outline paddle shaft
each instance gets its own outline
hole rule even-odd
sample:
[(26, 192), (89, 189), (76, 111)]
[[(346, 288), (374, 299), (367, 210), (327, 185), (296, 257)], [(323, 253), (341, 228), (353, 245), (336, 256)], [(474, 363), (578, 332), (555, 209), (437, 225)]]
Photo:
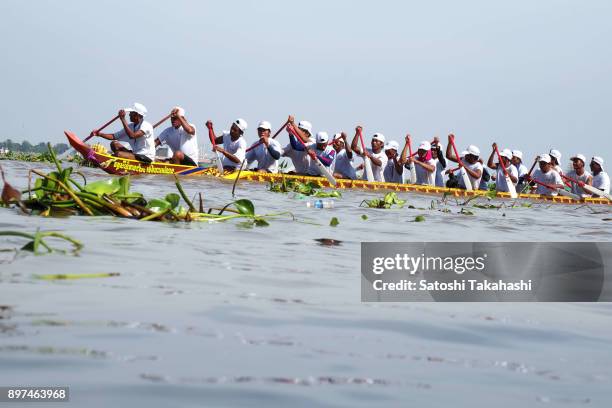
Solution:
[(372, 167), (371, 159), (367, 156), (366, 152), (367, 152), (363, 138), (362, 131), (361, 127), (358, 127), (357, 131), (358, 131), (364, 157), (363, 156), (364, 164), (364, 170), (366, 177), (367, 181), (375, 181), (375, 180)]
[[(96, 130), (96, 132), (99, 132), (103, 130), (119, 118), (119, 115), (117, 115), (99, 128), (99, 129)], [(86, 142), (87, 141), (94, 136), (93, 134), (89, 136), (82, 142)]]
[(212, 124), (208, 123), (206, 125), (208, 129), (210, 141), (217, 156), (217, 168), (220, 175), (222, 175), (224, 170), (223, 168), (222, 159), (219, 152), (215, 150), (216, 146), (216, 143), (215, 136)]
[(503, 171), (505, 176), (508, 177), (509, 177), (507, 170), (503, 162), (503, 160), (498, 149), (496, 145), (495, 146), (495, 151), (498, 157), (499, 163), (502, 168)]
[[(461, 173), (466, 190), (473, 190), (473, 187), (470, 179), (466, 171), (467, 170), (465, 170), (461, 172)], [(449, 143), (450, 142), (456, 157), (460, 169), (463, 167), (465, 167), (459, 156), (458, 151), (454, 142), (454, 137), (450, 137), (452, 138), (449, 138)]]
[(172, 114), (169, 114), (167, 115), (159, 121), (153, 125), (153, 128), (156, 128), (171, 117)]
[[(275, 139), (281, 132), (289, 123), (289, 121), (287, 121), (272, 137), (272, 139)], [(260, 140), (246, 150), (246, 152), (248, 152), (252, 150), (264, 142), (261, 140)]]

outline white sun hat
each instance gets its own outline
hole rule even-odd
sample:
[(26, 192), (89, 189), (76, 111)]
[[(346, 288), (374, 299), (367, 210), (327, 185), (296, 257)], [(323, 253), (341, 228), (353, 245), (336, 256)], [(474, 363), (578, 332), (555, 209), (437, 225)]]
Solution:
[(473, 145), (469, 145), (467, 149), (468, 154), (470, 154), (478, 157), (480, 156), (480, 152), (479, 148)]
[(381, 133), (375, 133), (372, 137), (373, 140), (377, 140), (383, 142), (381, 143), (385, 143), (385, 136)]
[(391, 149), (398, 151), (399, 149), (399, 143), (395, 141), (389, 141), (385, 146), (385, 150), (393, 150)]
[(178, 106), (176, 106), (172, 109), (174, 110), (175, 109), (179, 111), (177, 112), (179, 116), (185, 116), (185, 111), (182, 107)]
[(243, 132), (247, 129), (248, 125), (246, 121), (244, 119), (240, 118), (239, 118), (234, 121), (234, 124)]
[(323, 131), (319, 131), (316, 135), (316, 142), (319, 143), (327, 143), (329, 139), (329, 136), (327, 132)]
[(333, 140), (343, 139), (342, 138), (342, 133), (336, 133), (334, 136)]
[(549, 154), (544, 153), (539, 156), (538, 161), (541, 162), (551, 163), (551, 158)]
[(576, 154), (571, 157), (570, 156), (570, 160), (578, 159), (582, 161), (584, 163), (586, 163), (586, 158), (583, 154), (577, 153), (579, 154)]
[(505, 157), (510, 160), (512, 159), (512, 152), (508, 149), (504, 149), (500, 152), (500, 156)]
[(556, 158), (559, 163), (561, 162), (562, 155), (559, 151), (555, 149), (551, 149), (549, 153), (549, 155), (555, 158)]
[(308, 132), (311, 134), (312, 134), (312, 124), (308, 121), (303, 120), (298, 123), (298, 128), (299, 128)]
[(258, 129), (262, 129), (271, 130), (271, 126), (270, 122), (266, 121), (260, 121), (258, 125)]
[(603, 172), (604, 170), (604, 166), (603, 168), (604, 160), (602, 157), (598, 156), (593, 156), (592, 158), (592, 162), (594, 162), (600, 165), (600, 166)]
[(517, 150), (513, 150), (512, 153), (513, 156), (519, 158), (521, 161), (523, 158), (523, 153), (521, 151)]
[(131, 108), (125, 108), (124, 110), (127, 112), (134, 112), (144, 117), (147, 115), (147, 109), (143, 104), (135, 102)]
[(431, 146), (430, 142), (426, 141), (422, 141), (419, 146), (418, 149), (419, 150), (431, 150)]
[(470, 153), (466, 150), (462, 151), (460, 154), (460, 158), (463, 158), (468, 154)]

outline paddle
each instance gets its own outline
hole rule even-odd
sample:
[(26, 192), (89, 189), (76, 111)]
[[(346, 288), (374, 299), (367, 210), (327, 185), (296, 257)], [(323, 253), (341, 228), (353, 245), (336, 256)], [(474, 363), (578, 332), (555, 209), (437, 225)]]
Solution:
[[(414, 163), (410, 163), (410, 184), (416, 184), (416, 170), (415, 165)], [(411, 146), (411, 140), (409, 137), (408, 139), (409, 157), (412, 158), (413, 154)]]
[(367, 181), (375, 181), (374, 178), (371, 160), (370, 159), (366, 154), (366, 150), (362, 134), (362, 128), (358, 126), (357, 130), (360, 140), (363, 151), (364, 157), (364, 167)]
[(153, 125), (154, 130), (156, 128), (171, 117), (172, 114), (171, 113), (167, 115), (159, 121)]
[(508, 187), (508, 191), (513, 199), (518, 197), (518, 195), (516, 191), (516, 188), (511, 179), (503, 162), (503, 160), (499, 152), (497, 145), (495, 144), (494, 146), (496, 154), (497, 154), (499, 162), (502, 168), (506, 182)]
[(567, 180), (575, 183), (581, 187), (585, 190), (593, 194), (598, 196), (603, 197), (611, 201), (612, 201), (612, 195), (606, 193), (602, 190), (601, 190), (583, 182), (570, 177), (563, 174), (560, 175)]
[[(320, 173), (323, 176), (329, 181), (331, 185), (335, 187), (337, 183), (335, 179), (329, 169), (323, 165), (315, 153), (315, 162)], [(306, 151), (310, 150), (296, 133), (294, 129), (289, 125), (287, 129), (302, 145)]]
[[(99, 128), (95, 132), (96, 133), (101, 131), (107, 127), (119, 118), (119, 115), (117, 115)], [(94, 132), (91, 132), (91, 134), (82, 142), (86, 142), (94, 136)]]
[[(283, 125), (272, 137), (272, 139), (275, 139), (287, 125), (288, 125), (289, 121), (286, 121)], [(255, 144), (248, 148), (247, 148), (246, 152), (248, 152), (252, 150), (258, 146), (263, 143), (263, 140), (259, 140), (259, 141), (255, 143)]]
[(450, 135), (449, 137), (449, 141), (453, 149), (459, 165), (461, 174), (466, 190), (471, 191), (473, 190), (473, 188), (469, 177), (459, 156), (456, 146), (454, 142), (454, 135)]
[(215, 150), (216, 146), (215, 134), (214, 134), (212, 122), (208, 121), (207, 123), (206, 121), (206, 126), (208, 129), (210, 141), (217, 156), (217, 167), (220, 177), (224, 173), (221, 155), (220, 154), (219, 152)]
[(567, 191), (564, 189), (555, 187), (545, 183), (529, 177), (529, 181), (543, 186), (551, 190), (556, 191), (557, 191), (559, 195), (561, 195), (566, 196), (578, 201), (582, 200), (582, 197)]

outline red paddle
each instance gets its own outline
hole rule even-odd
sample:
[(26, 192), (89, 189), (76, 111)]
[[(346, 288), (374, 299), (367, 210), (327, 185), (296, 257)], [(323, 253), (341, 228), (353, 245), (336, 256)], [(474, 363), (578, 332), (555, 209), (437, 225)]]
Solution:
[[(119, 118), (119, 114), (112, 119), (103, 125), (98, 129), (95, 131), (96, 133), (101, 131), (107, 127)], [(94, 132), (93, 132), (82, 142), (86, 142), (94, 136)]]
[(515, 186), (514, 185), (508, 173), (503, 160), (496, 144), (494, 144), (495, 151), (498, 157), (499, 163), (503, 171), (508, 190), (510, 194), (511, 198), (516, 198), (518, 197)]
[[(455, 136), (451, 135), (452, 137), (449, 136), (449, 141), (454, 151), (460, 169), (464, 166), (458, 153), (456, 146), (454, 142), (454, 137)], [(465, 170), (460, 172), (461, 173), (466, 190), (473, 190), (473, 187), (469, 178)]]
[[(315, 154), (315, 163), (321, 175), (325, 177), (329, 181), (331, 185), (335, 187), (337, 183), (333, 175), (328, 168), (323, 165), (320, 160)], [(296, 133), (292, 126), (290, 125), (286, 127), (290, 134), (294, 136), (300, 143), (304, 148), (306, 152), (310, 151), (310, 150)]]
[(217, 167), (219, 174), (219, 175), (223, 175), (223, 166), (221, 157), (219, 152), (215, 150), (216, 146), (216, 142), (213, 127), (212, 122), (208, 121), (207, 123), (206, 121), (206, 127), (208, 128), (209, 138), (213, 147), (213, 149), (216, 153), (217, 157)]

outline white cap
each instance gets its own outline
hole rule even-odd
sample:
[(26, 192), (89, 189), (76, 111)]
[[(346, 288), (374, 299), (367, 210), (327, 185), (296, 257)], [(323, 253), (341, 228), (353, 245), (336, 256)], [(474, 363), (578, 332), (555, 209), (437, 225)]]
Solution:
[(175, 106), (173, 109), (173, 110), (176, 109), (178, 110), (178, 115), (181, 116), (185, 116), (185, 111), (182, 107), (178, 106)]
[(419, 146), (418, 149), (419, 150), (431, 150), (431, 146), (430, 142), (426, 141), (422, 141)]
[(336, 133), (334, 136), (333, 140), (343, 139), (342, 138), (342, 134), (340, 133)]
[(468, 153), (469, 155), (468, 151), (465, 150), (460, 153), (460, 158), (464, 158)]
[(305, 121), (300, 121), (298, 124), (298, 128), (307, 131), (311, 134), (312, 134), (312, 125), (310, 122), (303, 120)]
[(383, 143), (385, 143), (385, 136), (381, 133), (375, 133), (372, 137), (373, 140), (378, 140), (382, 142)]
[(561, 154), (558, 150), (554, 149), (551, 149), (549, 153), (549, 155), (557, 159), (558, 162), (561, 162), (562, 155)]
[(579, 153), (575, 155), (571, 157), (570, 156), (570, 160), (579, 159), (583, 161), (583, 163), (586, 163), (586, 157), (582, 154)]
[(469, 145), (467, 149), (468, 154), (470, 154), (479, 157), (480, 155), (480, 151), (477, 147), (473, 145)]
[(385, 150), (390, 150), (392, 149), (398, 151), (399, 149), (399, 143), (395, 141), (389, 141), (385, 146)]
[(523, 158), (523, 153), (521, 151), (517, 150), (513, 150), (512, 153), (513, 156), (519, 158), (521, 161)]
[(246, 121), (244, 119), (240, 118), (236, 119), (238, 120), (235, 120), (233, 124), (234, 124), (243, 132), (247, 129), (248, 125)]
[(602, 157), (597, 156), (593, 156), (592, 158), (592, 162), (599, 164), (602, 169), (603, 172), (604, 170), (604, 166), (603, 168), (604, 160)]
[(262, 129), (271, 130), (271, 126), (270, 122), (266, 121), (260, 121), (258, 125), (258, 129)]
[(538, 161), (541, 162), (551, 163), (551, 158), (549, 154), (544, 153), (539, 156)]
[(327, 143), (329, 139), (328, 133), (324, 131), (319, 131), (316, 135), (316, 142), (319, 143)]
[(127, 112), (135, 112), (140, 115), (144, 117), (147, 115), (147, 108), (143, 105), (139, 103), (135, 103), (134, 102), (133, 107), (123, 109)]
[(508, 149), (504, 149), (500, 152), (500, 156), (505, 157), (510, 160), (512, 159), (512, 152)]

